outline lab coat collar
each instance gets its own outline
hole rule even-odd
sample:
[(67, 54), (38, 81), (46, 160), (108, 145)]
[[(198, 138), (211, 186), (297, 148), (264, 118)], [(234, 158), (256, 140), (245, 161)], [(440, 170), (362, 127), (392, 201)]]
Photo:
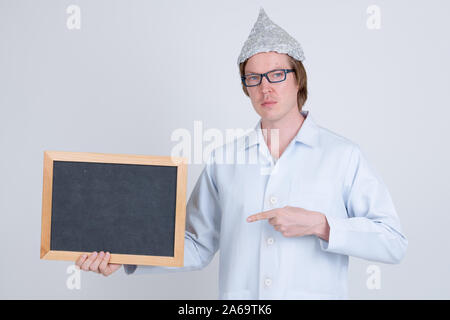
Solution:
[[(313, 147), (317, 146), (319, 141), (318, 126), (315, 122), (311, 115), (309, 110), (302, 110), (301, 113), (305, 118), (301, 127), (297, 134), (294, 138), (296, 141), (307, 145)], [(264, 137), (262, 133), (261, 126), (261, 119), (259, 119), (254, 129), (249, 132), (245, 137), (246, 142), (245, 145), (245, 149), (249, 148), (260, 143), (262, 141), (264, 141)]]

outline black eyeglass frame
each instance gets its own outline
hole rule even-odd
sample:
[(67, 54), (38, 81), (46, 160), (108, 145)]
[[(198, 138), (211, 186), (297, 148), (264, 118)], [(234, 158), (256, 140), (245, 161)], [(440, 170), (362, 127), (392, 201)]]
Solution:
[[(245, 87), (252, 87), (259, 86), (261, 83), (264, 76), (268, 81), (270, 83), (277, 83), (285, 81), (288, 73), (293, 72), (296, 70), (294, 69), (276, 69), (272, 70), (262, 74), (254, 73), (247, 74), (241, 77), (242, 83), (243, 83)], [(269, 79), (268, 74), (275, 71), (283, 71), (284, 73), (284, 77), (282, 80), (272, 81)], [(245, 81), (247, 76), (251, 76), (252, 75), (258, 75), (260, 76), (260, 80), (258, 84), (252, 85), (247, 85), (246, 81)]]

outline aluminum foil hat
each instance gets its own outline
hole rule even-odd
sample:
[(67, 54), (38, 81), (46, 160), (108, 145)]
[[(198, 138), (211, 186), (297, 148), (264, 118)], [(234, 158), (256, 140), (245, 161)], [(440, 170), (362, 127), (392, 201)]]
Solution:
[(274, 51), (287, 54), (293, 58), (300, 61), (305, 60), (304, 54), (300, 44), (283, 29), (271, 21), (261, 6), (258, 18), (252, 29), (248, 38), (245, 42), (237, 61), (238, 65), (257, 53), (264, 52)]

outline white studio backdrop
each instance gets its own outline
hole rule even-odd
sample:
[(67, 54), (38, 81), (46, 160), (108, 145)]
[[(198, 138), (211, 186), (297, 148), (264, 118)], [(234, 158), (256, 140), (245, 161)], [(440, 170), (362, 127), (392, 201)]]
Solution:
[[(121, 269), (109, 278), (82, 272), (79, 288), (70, 286), (72, 262), (39, 260), (41, 216), (43, 150), (160, 155), (170, 155), (175, 143), (170, 136), (176, 129), (184, 128), (193, 133), (195, 121), (200, 121), (203, 129), (253, 128), (258, 118), (249, 100), (242, 92), (236, 60), (262, 5), (270, 18), (298, 40), (305, 51), (309, 97), (304, 109), (309, 110), (317, 123), (359, 144), (388, 187), (410, 244), (406, 256), (398, 266), (350, 258), (349, 293), (351, 299), (450, 299), (450, 243), (448, 236), (450, 213), (448, 204), (450, 171), (449, 127), (450, 110), (450, 44), (448, 38), (450, 5), (448, 1), (365, 0), (277, 1), (83, 1), (48, 1), (0, 0), (0, 215), (0, 299), (129, 299), (215, 299), (218, 295), (218, 254), (206, 269), (199, 271), (127, 277)], [(204, 164), (191, 163), (188, 170), (188, 197)]]

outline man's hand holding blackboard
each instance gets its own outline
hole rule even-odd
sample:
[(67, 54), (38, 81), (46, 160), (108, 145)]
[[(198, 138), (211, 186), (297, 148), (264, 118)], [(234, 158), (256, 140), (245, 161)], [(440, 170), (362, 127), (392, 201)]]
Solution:
[(101, 251), (100, 253), (94, 252), (89, 255), (85, 254), (81, 255), (77, 260), (75, 264), (82, 270), (87, 271), (91, 271), (102, 274), (105, 276), (109, 276), (117, 270), (123, 265), (119, 264), (115, 264), (109, 263), (110, 257), (110, 253)]

